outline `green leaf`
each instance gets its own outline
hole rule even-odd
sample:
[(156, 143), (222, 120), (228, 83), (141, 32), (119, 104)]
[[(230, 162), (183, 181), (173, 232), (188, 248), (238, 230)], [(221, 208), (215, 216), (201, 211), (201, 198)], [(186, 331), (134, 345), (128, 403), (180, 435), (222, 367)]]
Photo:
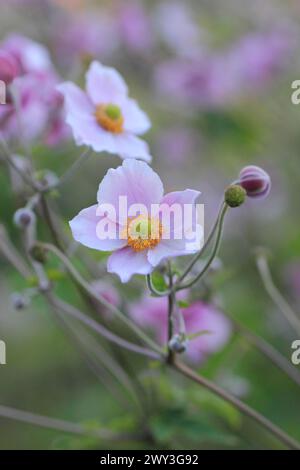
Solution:
[(189, 307), (190, 303), (187, 301), (183, 300), (179, 300), (178, 302), (177, 300), (177, 305), (181, 308), (185, 308)]
[(159, 272), (154, 272), (152, 275), (152, 282), (154, 287), (157, 291), (162, 292), (168, 289), (168, 287), (166, 283), (163, 275)]

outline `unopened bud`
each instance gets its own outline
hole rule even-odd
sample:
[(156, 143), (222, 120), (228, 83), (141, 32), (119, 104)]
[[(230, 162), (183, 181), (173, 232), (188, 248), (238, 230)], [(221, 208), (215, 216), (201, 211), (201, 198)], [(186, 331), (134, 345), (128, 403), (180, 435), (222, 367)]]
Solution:
[(35, 245), (31, 248), (30, 253), (31, 257), (35, 260), (42, 264), (46, 263), (47, 259), (47, 252), (44, 248), (40, 246)]
[(23, 295), (22, 293), (14, 292), (11, 296), (11, 301), (14, 308), (14, 309), (19, 310), (21, 310), (29, 306), (30, 300), (27, 296)]
[(174, 352), (179, 354), (184, 352), (186, 350), (187, 346), (187, 341), (184, 336), (179, 334), (175, 334), (170, 340), (168, 344), (170, 350)]
[(235, 185), (231, 185), (226, 189), (225, 194), (225, 201), (227, 205), (233, 208), (238, 207), (244, 203), (247, 194), (245, 189), (240, 186), (241, 185), (233, 184)]
[(19, 73), (19, 68), (17, 63), (15, 59), (11, 54), (4, 50), (0, 50), (0, 80), (4, 82), (6, 85), (10, 84), (13, 80), (13, 79), (17, 77)]
[(251, 165), (252, 166), (247, 166), (242, 169), (239, 175), (239, 184), (246, 190), (248, 197), (256, 198), (265, 197), (269, 194), (271, 187), (271, 183), (270, 176), (261, 168), (257, 166)]
[(28, 227), (35, 222), (35, 216), (34, 212), (30, 209), (23, 207), (25, 208), (21, 208), (16, 211), (13, 218), (15, 225), (19, 227), (20, 228), (26, 228)]

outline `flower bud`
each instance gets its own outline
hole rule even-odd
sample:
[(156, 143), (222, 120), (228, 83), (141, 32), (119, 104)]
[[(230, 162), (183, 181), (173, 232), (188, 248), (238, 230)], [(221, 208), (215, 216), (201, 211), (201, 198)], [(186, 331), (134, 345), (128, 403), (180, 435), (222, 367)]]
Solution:
[(31, 257), (36, 261), (42, 264), (45, 264), (47, 260), (47, 252), (44, 248), (40, 246), (35, 245), (31, 248), (30, 253)]
[(17, 63), (15, 59), (12, 55), (7, 52), (3, 50), (0, 50), (0, 80), (2, 80), (6, 85), (10, 84), (13, 80), (13, 79), (17, 77), (19, 73), (19, 68)]
[(225, 196), (224, 194), (226, 204), (232, 208), (234, 207), (238, 207), (244, 203), (247, 194), (245, 189), (239, 185), (235, 184), (233, 184), (228, 187), (225, 191)]
[(48, 170), (43, 170), (42, 172), (38, 172), (34, 175), (39, 182), (41, 187), (41, 189), (46, 190), (56, 187), (59, 181), (59, 179), (57, 175), (52, 171)]
[(168, 344), (170, 350), (176, 353), (182, 353), (186, 350), (187, 344), (187, 340), (182, 336), (184, 335), (176, 334), (170, 340)]
[(19, 209), (15, 212), (13, 220), (14, 220), (15, 225), (19, 227), (20, 228), (26, 228), (28, 227), (35, 222), (35, 216), (34, 212), (30, 209), (29, 209), (25, 207)]
[(261, 168), (257, 166), (251, 165), (252, 166), (247, 166), (242, 169), (239, 175), (239, 184), (246, 190), (248, 197), (265, 197), (269, 194), (271, 187), (271, 183), (270, 176)]
[(24, 295), (23, 294), (18, 292), (14, 292), (11, 296), (11, 301), (13, 306), (15, 310), (21, 310), (27, 307), (29, 307), (28, 306), (30, 302), (29, 298)]

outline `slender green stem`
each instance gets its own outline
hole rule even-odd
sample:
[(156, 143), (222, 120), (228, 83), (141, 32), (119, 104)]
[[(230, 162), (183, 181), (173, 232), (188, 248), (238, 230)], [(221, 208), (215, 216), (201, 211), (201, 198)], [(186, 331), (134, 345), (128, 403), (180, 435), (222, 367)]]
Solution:
[(300, 319), (297, 315), (292, 309), (281, 293), (275, 285), (273, 280), (265, 254), (261, 250), (257, 255), (256, 260), (258, 269), (265, 288), (270, 297), (292, 327), (300, 335)]
[(57, 248), (51, 244), (36, 242), (36, 246), (39, 246), (52, 253), (59, 258), (74, 279), (89, 295), (113, 313), (117, 317), (143, 341), (155, 351), (161, 354), (162, 352), (161, 348), (150, 338), (134, 323), (127, 317), (116, 307), (107, 301), (104, 297), (99, 295), (99, 293), (94, 291), (92, 287), (88, 283), (75, 268), (65, 255)]
[[(186, 289), (191, 287), (201, 279), (208, 269), (213, 261), (218, 252), (221, 243), (222, 235), (224, 220), (227, 210), (229, 206), (226, 204), (224, 204), (221, 211), (218, 221), (217, 227), (217, 231), (215, 243), (212, 251), (209, 257), (204, 266), (198, 275), (194, 278), (189, 281), (185, 284), (180, 284), (181, 278), (178, 279), (175, 284), (174, 287), (178, 290)], [(195, 258), (199, 258), (199, 254), (197, 254)]]
[(217, 217), (202, 248), (201, 249), (192, 259), (184, 271), (178, 279), (177, 283), (180, 284), (191, 271), (194, 266), (204, 253), (209, 245), (215, 233), (218, 226), (220, 217), (226, 205), (223, 201), (219, 209)]
[(300, 374), (297, 369), (291, 364), (289, 360), (285, 357), (270, 344), (260, 336), (254, 333), (242, 324), (236, 320), (230, 315), (226, 312), (225, 312), (232, 322), (237, 332), (238, 332), (251, 344), (267, 359), (271, 361), (277, 368), (283, 372), (299, 386), (300, 386)]
[(176, 300), (176, 295), (174, 291), (173, 290), (173, 275), (171, 265), (169, 261), (168, 263), (168, 267), (169, 287), (170, 293), (168, 296), (168, 359), (167, 359), (169, 363), (173, 362), (175, 357), (174, 353), (175, 352), (170, 349), (169, 344), (169, 343), (173, 336), (173, 321), (174, 323), (173, 314), (174, 307)]
[(266, 429), (288, 448), (296, 450), (300, 450), (300, 443), (298, 442), (269, 420), (264, 416), (249, 406), (215, 384), (197, 373), (184, 364), (178, 361), (177, 361), (172, 365), (176, 370), (191, 380), (197, 383), (237, 408), (240, 412), (254, 420), (259, 424)]
[(61, 176), (57, 186), (61, 186), (69, 180), (82, 166), (88, 159), (91, 155), (93, 151), (89, 148), (82, 152), (81, 154), (63, 175)]
[(50, 292), (44, 292), (44, 295), (52, 307), (58, 312), (62, 312), (78, 320), (99, 335), (114, 343), (118, 345), (118, 346), (136, 353), (144, 355), (152, 359), (159, 359), (161, 356), (157, 353), (147, 349), (134, 344), (118, 336), (111, 332), (103, 326), (73, 306), (63, 301), (55, 296)]
[[(40, 415), (6, 406), (0, 405), (0, 416), (9, 419), (45, 428), (77, 435), (92, 436), (102, 439), (112, 439), (118, 441), (121, 437), (120, 435), (116, 435), (111, 430), (101, 429), (90, 430), (83, 425), (55, 418)], [(127, 438), (124, 435), (123, 438)]]
[(54, 243), (61, 251), (63, 249), (57, 229), (52, 218), (47, 199), (46, 198), (44, 194), (42, 194), (41, 197), (41, 204), (43, 215), (48, 226)]

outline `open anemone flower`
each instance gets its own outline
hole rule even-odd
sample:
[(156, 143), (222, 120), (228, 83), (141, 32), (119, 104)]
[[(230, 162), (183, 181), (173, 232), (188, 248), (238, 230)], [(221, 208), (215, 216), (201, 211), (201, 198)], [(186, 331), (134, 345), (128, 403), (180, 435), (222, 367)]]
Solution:
[(151, 162), (148, 145), (137, 136), (145, 133), (150, 127), (150, 122), (147, 116), (139, 107), (136, 101), (129, 98), (127, 86), (120, 74), (116, 70), (104, 66), (98, 62), (94, 61), (87, 72), (86, 77), (86, 92), (82, 91), (79, 87), (69, 81), (59, 85), (58, 90), (64, 95), (66, 110), (66, 121), (71, 127), (77, 145), (86, 145), (92, 147), (94, 151), (99, 152), (104, 151), (118, 155), (122, 158), (138, 158)]
[[(103, 251), (113, 251), (108, 260), (107, 266), (108, 272), (117, 274), (123, 282), (128, 282), (133, 274), (148, 275), (164, 259), (193, 253), (199, 250), (203, 237), (203, 228), (198, 222), (196, 200), (200, 193), (190, 189), (169, 193), (164, 196), (163, 185), (158, 175), (144, 162), (132, 159), (126, 159), (118, 169), (110, 169), (100, 184), (97, 197), (99, 203), (81, 211), (70, 223), (74, 239), (87, 247)], [(126, 201), (126, 211), (120, 201)], [(115, 207), (115, 212), (107, 209)], [(99, 227), (103, 228), (104, 234), (100, 231)], [(172, 216), (177, 210), (177, 215)]]

